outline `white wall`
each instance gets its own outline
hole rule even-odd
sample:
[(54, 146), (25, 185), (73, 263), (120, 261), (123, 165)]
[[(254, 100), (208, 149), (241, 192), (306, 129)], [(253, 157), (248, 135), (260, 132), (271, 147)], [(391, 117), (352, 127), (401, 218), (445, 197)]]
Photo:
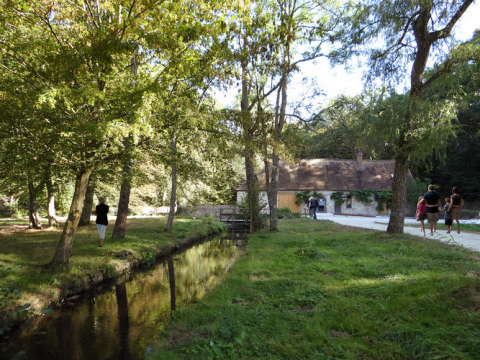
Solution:
[[(260, 192), (259, 194), (259, 198), (261, 205), (265, 205), (265, 207), (263, 211), (261, 212), (264, 213), (269, 214), (268, 200), (268, 196), (266, 192)], [(247, 192), (245, 191), (237, 191), (237, 204), (240, 204), (247, 195)], [(277, 200), (277, 206), (278, 204), (278, 198)]]
[[(368, 204), (359, 201), (354, 197), (352, 197), (352, 207), (347, 209), (347, 204), (343, 203), (341, 206), (341, 213), (348, 215), (369, 215), (374, 216), (378, 215), (378, 211), (376, 209), (378, 204), (371, 195), (372, 202)], [(335, 213), (335, 201), (329, 197), (335, 192), (331, 191), (325, 191), (321, 193), (325, 196), (326, 204), (326, 212), (331, 213)]]
[[(372, 196), (372, 203), (368, 204), (363, 203), (359, 201), (354, 197), (352, 199), (352, 208), (347, 208), (346, 202), (341, 205), (341, 213), (348, 215), (363, 215), (374, 216), (378, 215), (378, 211), (376, 209), (378, 204)], [(329, 197), (335, 192), (333, 191), (322, 191), (321, 193), (324, 195), (326, 204), (326, 213), (335, 213), (335, 201)], [(246, 191), (237, 191), (237, 203), (241, 202), (244, 197), (246, 197)], [(266, 192), (261, 192), (260, 195), (261, 200), (268, 204), (268, 201)], [(305, 211), (306, 204), (302, 201), (301, 207), (303, 215)]]

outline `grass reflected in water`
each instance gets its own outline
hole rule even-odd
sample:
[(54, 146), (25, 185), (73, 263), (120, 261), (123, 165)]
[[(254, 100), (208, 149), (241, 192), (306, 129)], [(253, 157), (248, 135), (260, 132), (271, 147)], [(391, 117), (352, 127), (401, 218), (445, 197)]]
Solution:
[(234, 242), (216, 239), (193, 247), (182, 253), (174, 255), (170, 261), (166, 261), (148, 272), (139, 274), (131, 281), (109, 287), (107, 291), (83, 300), (73, 308), (59, 311), (38, 321), (17, 338), (13, 347), (9, 349), (7, 359), (19, 353), (19, 358), (32, 359), (107, 359), (118, 358), (133, 359), (144, 358), (150, 346), (171, 318), (171, 309), (184, 307), (202, 298), (208, 290), (218, 285), (243, 251)]

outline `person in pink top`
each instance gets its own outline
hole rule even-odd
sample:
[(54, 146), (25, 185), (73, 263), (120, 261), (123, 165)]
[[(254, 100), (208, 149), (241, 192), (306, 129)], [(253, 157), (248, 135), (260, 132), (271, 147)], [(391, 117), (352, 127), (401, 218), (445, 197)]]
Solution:
[(425, 219), (427, 219), (427, 208), (425, 200), (423, 196), (420, 196), (418, 199), (416, 214), (415, 216), (416, 220), (421, 222), (421, 226), (420, 230), (422, 231), (424, 237), (425, 235), (426, 237), (425, 231), (425, 227), (424, 223)]

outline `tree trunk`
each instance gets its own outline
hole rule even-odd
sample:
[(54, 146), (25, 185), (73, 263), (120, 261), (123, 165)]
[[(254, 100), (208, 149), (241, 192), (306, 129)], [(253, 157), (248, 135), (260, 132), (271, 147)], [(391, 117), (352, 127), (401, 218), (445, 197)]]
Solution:
[(34, 186), (29, 173), (28, 178), (28, 192), (29, 196), (28, 207), (29, 227), (29, 229), (34, 228), (35, 224), (34, 211), (34, 196), (33, 194), (34, 190)]
[(38, 216), (38, 212), (35, 195), (35, 191), (33, 182), (30, 172), (28, 175), (28, 188), (29, 194), (28, 209), (29, 223), (29, 227), (30, 229), (34, 228), (36, 229), (40, 228)]
[(260, 208), (258, 196), (258, 190), (255, 173), (254, 164), (252, 159), (253, 157), (247, 154), (245, 157), (246, 181), (247, 183), (247, 199), (248, 203), (249, 223), (249, 232), (253, 233), (258, 230), (260, 226), (259, 221), (259, 208)]
[[(112, 238), (124, 239), (126, 233), (127, 217), (129, 206), (130, 193), (131, 189), (132, 174), (132, 170), (133, 164), (131, 150), (130, 149), (124, 164), (123, 165), (123, 170), (122, 181), (119, 200), (117, 213), (116, 220), (112, 235)], [(129, 139), (128, 145), (131, 149), (131, 147)]]
[[(177, 181), (177, 172), (176, 159), (174, 159), (171, 176), (172, 178), (172, 184), (170, 200), (170, 209), (168, 217), (167, 224), (165, 230), (167, 232), (171, 232), (173, 227), (173, 222), (175, 214), (176, 195)], [(172, 145), (171, 143), (172, 151), (176, 158), (176, 136), (174, 136), (172, 140)]]
[[(115, 224), (112, 234), (112, 238), (124, 239), (126, 234), (127, 218), (128, 213), (131, 188), (132, 174), (132, 168), (133, 164), (132, 160), (133, 150), (133, 143), (132, 134), (130, 134), (128, 138), (125, 139), (126, 157), (123, 167), (122, 180)], [(138, 67), (137, 58), (139, 45), (135, 43), (134, 51), (131, 60), (131, 71), (134, 76), (131, 81), (131, 86), (135, 88), (136, 86), (136, 79)]]
[[(397, 148), (397, 154), (395, 158), (395, 174), (392, 186), (392, 209), (387, 232), (392, 233), (402, 234), (404, 226), (406, 195), (406, 178), (409, 166), (409, 157), (412, 145), (405, 134), (417, 130), (412, 125), (412, 117), (418, 112), (417, 105), (421, 103), (423, 94), (427, 87), (431, 85), (432, 81), (425, 81), (424, 76), (432, 44), (438, 40), (449, 36), (454, 25), (473, 1), (464, 1), (462, 6), (449, 22), (449, 24), (443, 31), (431, 32), (428, 29), (431, 18), (432, 4), (429, 2), (422, 3), (420, 9), (418, 16), (413, 23), (413, 30), (417, 47), (410, 76), (410, 90), (408, 107)], [(435, 78), (431, 76), (430, 80)]]
[(46, 178), (47, 198), (47, 210), (48, 226), (50, 227), (54, 227), (58, 226), (57, 220), (56, 219), (55, 200), (55, 196), (53, 182), (52, 182), (50, 174), (49, 174), (47, 180)]
[(284, 57), (282, 69), (282, 77), (281, 84), (277, 98), (277, 112), (275, 116), (275, 120), (274, 133), (275, 143), (272, 155), (272, 172), (269, 190), (270, 204), (270, 230), (278, 230), (278, 207), (277, 203), (278, 193), (279, 171), (279, 158), (278, 151), (275, 147), (279, 146), (281, 142), (281, 139), (286, 117), (287, 93), (287, 82), (289, 63), (289, 47), (287, 43), (286, 50), (286, 54)]
[(422, 100), (415, 95), (412, 95), (412, 91), (409, 97), (408, 107), (405, 116), (405, 120), (400, 131), (399, 139), (396, 144), (397, 150), (396, 149), (394, 176), (392, 187), (392, 194), (391, 211), (387, 232), (390, 233), (403, 234), (405, 216), (406, 196), (406, 184), (409, 167), (409, 158), (411, 151), (411, 146), (405, 134), (409, 132), (411, 127), (413, 114), (417, 111), (418, 102)]
[(278, 230), (278, 208), (277, 204), (278, 188), (278, 175), (279, 157), (273, 152), (272, 159), (272, 165), (271, 178), (268, 196), (269, 196), (270, 214), (270, 230)]
[[(261, 228), (259, 194), (255, 173), (254, 162), (255, 153), (252, 149), (252, 144), (255, 134), (254, 125), (250, 116), (249, 101), (248, 76), (247, 60), (242, 60), (242, 79), (241, 106), (241, 114), (244, 134), (246, 182), (247, 190), (248, 215), (249, 225), (249, 232), (253, 233)], [(248, 46), (248, 39), (245, 35), (243, 38), (245, 50)]]
[(66, 222), (53, 259), (49, 265), (52, 268), (56, 268), (61, 267), (68, 268), (69, 260), (72, 250), (74, 237), (77, 229), (81, 214), (84, 200), (89, 178), (94, 167), (89, 167), (81, 170), (77, 175), (75, 184), (75, 188), (72, 201), (67, 220)]
[(93, 208), (93, 202), (96, 183), (95, 185), (95, 178), (92, 176), (89, 180), (86, 192), (84, 204), (81, 217), (80, 216), (79, 226), (85, 226), (90, 224), (91, 222), (91, 216)]
[(394, 177), (392, 187), (392, 192), (391, 213), (387, 230), (388, 233), (402, 234), (404, 227), (406, 199), (406, 189), (407, 177), (409, 166), (408, 156), (404, 153), (398, 154), (395, 159), (395, 164)]

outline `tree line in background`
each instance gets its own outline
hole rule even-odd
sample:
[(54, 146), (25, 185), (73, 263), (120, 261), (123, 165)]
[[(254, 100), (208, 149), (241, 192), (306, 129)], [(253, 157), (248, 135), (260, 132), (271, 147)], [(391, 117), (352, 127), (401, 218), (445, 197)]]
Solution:
[[(448, 175), (466, 190), (475, 186), (472, 176), (478, 169), (478, 157), (474, 167), (458, 164), (462, 154), (478, 148), (478, 35), (462, 45), (449, 41), (452, 29), (473, 1), (432, 1), (394, 2), (360, 1), (349, 3), (332, 0), (274, 0), (225, 2), (196, 0), (82, 1), (60, 2), (19, 0), (2, 2), (0, 16), (0, 49), (2, 69), (0, 87), (0, 194), (28, 203), (31, 227), (36, 225), (35, 213), (39, 206), (46, 209), (50, 225), (55, 225), (56, 209), (69, 213), (51, 267), (67, 267), (78, 223), (91, 214), (95, 194), (118, 199), (114, 237), (125, 237), (126, 217), (133, 205), (167, 205), (173, 210), (180, 192), (184, 206), (197, 203), (224, 203), (232, 200), (242, 166), (248, 190), (247, 207), (252, 232), (261, 226), (256, 174), (260, 166), (266, 169), (270, 230), (277, 230), (278, 165), (280, 158), (319, 157), (349, 158), (359, 146), (373, 158), (394, 158), (396, 162), (390, 231), (402, 233), (406, 188), (406, 172), (412, 164), (420, 177), (429, 173), (434, 181)], [(383, 86), (354, 98), (340, 97), (326, 106), (318, 105), (320, 86), (314, 86), (309, 101), (289, 102), (290, 80), (301, 64), (324, 56), (334, 64), (347, 63), (354, 55), (368, 60), (367, 86), (382, 78)], [(213, 96), (215, 88), (225, 89), (236, 84), (239, 88), (239, 109), (220, 109)], [(409, 92), (398, 95), (392, 90), (413, 62)], [(433, 48), (436, 52), (436, 66), (427, 69), (427, 61)], [(166, 231), (172, 230), (174, 212), (170, 211)]]
[[(455, 116), (445, 129), (441, 129), (440, 118), (431, 138), (425, 139), (424, 154), (414, 161), (410, 161), (410, 168), (417, 182), (425, 185), (418, 191), (426, 192), (426, 188), (429, 183), (438, 185), (437, 190), (445, 196), (450, 195), (452, 186), (457, 185), (468, 203), (477, 203), (480, 199), (480, 190), (476, 180), (480, 171), (480, 125), (479, 74), (478, 62), (465, 62), (454, 68), (452, 73), (432, 85), (425, 97), (434, 104), (437, 100), (450, 101), (456, 108)], [(365, 158), (391, 160), (395, 155), (395, 139), (387, 136), (395, 133), (395, 124), (390, 130), (386, 124), (392, 117), (392, 113), (402, 111), (405, 96), (392, 93), (379, 92), (373, 95), (367, 93), (354, 97), (340, 96), (324, 109), (321, 117), (315, 125), (293, 124), (293, 131), (299, 133), (302, 140), (300, 158), (356, 158), (356, 149), (362, 148)], [(431, 142), (437, 142), (442, 145), (435, 151), (430, 150)], [(478, 32), (474, 37), (478, 45)]]

